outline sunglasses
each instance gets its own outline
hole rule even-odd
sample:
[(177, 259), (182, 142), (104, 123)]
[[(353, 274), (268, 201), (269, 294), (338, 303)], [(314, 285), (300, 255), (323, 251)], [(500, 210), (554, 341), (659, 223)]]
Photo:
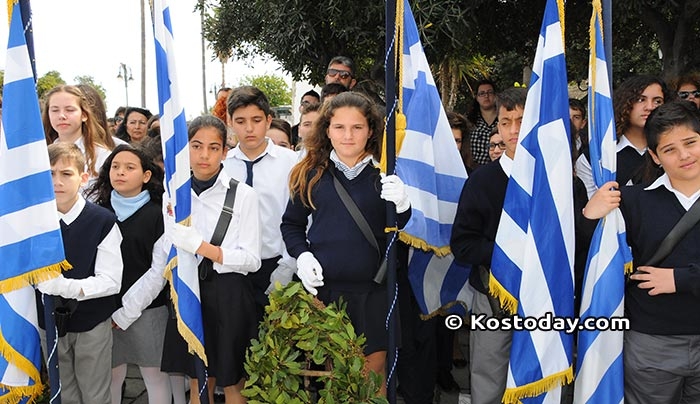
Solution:
[(506, 146), (507, 145), (503, 142), (498, 142), (500, 143), (490, 143), (488, 144), (489, 150), (492, 150), (496, 148), (497, 147), (502, 150), (505, 150)]
[(352, 77), (351, 73), (347, 71), (334, 69), (331, 68), (327, 70), (327, 75), (330, 77), (334, 77), (337, 75), (339, 75), (341, 79), (347, 79)]
[(116, 123), (120, 123), (125, 119), (122, 117), (117, 117), (115, 118), (114, 119)]
[(688, 97), (692, 95), (694, 99), (695, 98), (700, 98), (700, 90), (696, 90), (694, 91), (679, 91), (678, 94), (679, 98), (683, 99), (684, 100), (688, 98)]

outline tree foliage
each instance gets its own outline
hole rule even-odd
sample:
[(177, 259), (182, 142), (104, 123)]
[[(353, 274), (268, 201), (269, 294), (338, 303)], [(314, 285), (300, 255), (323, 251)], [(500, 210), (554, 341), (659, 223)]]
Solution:
[(44, 94), (56, 86), (66, 84), (58, 71), (52, 71), (47, 72), (44, 76), (37, 78), (37, 91), (39, 99), (43, 98)]
[[(242, 58), (266, 56), (274, 59), (297, 80), (306, 80), (316, 84), (321, 83), (327, 62), (335, 55), (348, 55), (357, 61), (359, 80), (368, 79), (383, 87), (384, 45), (384, 3), (371, 0), (322, 0), (315, 2), (300, 0), (210, 0), (207, 4), (210, 14), (205, 26), (205, 34), (219, 56)], [(465, 1), (443, 0), (411, 0), (410, 4), (418, 26), (427, 57), (443, 93), (448, 92), (452, 104), (456, 87), (469, 90), (468, 80), (476, 80), (485, 74), (504, 84), (522, 80), (523, 68), (532, 64), (538, 37), (545, 0), (477, 0)], [(700, 64), (700, 54), (690, 47), (700, 41), (700, 0), (629, 0), (613, 2), (613, 76), (615, 85), (633, 74), (646, 73), (659, 74), (668, 79), (687, 72)], [(565, 26), (568, 70), (570, 80), (580, 82), (586, 79), (588, 70), (589, 29), (592, 10), (589, 0), (567, 0)], [(488, 75), (469, 66), (476, 60), (490, 60), (494, 63)]]
[(100, 84), (95, 83), (94, 77), (89, 75), (79, 75), (74, 78), (75, 84), (84, 84), (92, 86), (98, 93), (104, 102), (106, 99), (106, 91), (104, 87)]
[(270, 106), (275, 107), (285, 105), (290, 105), (292, 101), (291, 95), (291, 90), (283, 78), (278, 76), (268, 75), (261, 75), (259, 76), (246, 76), (240, 81), (240, 85), (249, 85), (254, 86), (261, 90), (267, 97), (270, 103)]

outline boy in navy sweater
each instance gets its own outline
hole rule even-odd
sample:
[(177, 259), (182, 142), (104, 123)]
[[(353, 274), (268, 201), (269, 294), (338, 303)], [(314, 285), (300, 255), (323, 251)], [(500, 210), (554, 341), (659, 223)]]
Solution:
[(61, 398), (63, 403), (98, 404), (110, 404), (110, 395), (112, 336), (110, 316), (116, 308), (115, 296), (120, 290), (123, 267), (120, 246), (122, 238), (114, 214), (106, 209), (84, 200), (79, 191), (88, 182), (88, 174), (85, 170), (85, 158), (78, 147), (70, 143), (56, 143), (48, 147), (51, 170), (66, 258), (74, 268), (55, 278), (39, 284), (38, 289), (46, 295), (60, 296), (65, 305), (73, 309), (67, 324), (67, 334), (59, 339), (57, 348), (62, 389)]
[[(499, 93), (497, 99), (498, 121), (498, 130), (506, 145), (505, 153), (499, 159), (476, 170), (465, 184), (459, 202), (451, 236), (451, 249), (457, 261), (462, 264), (471, 264), (474, 268), (470, 276), (470, 283), (476, 290), (472, 304), (473, 314), (485, 313), (489, 317), (494, 315), (488, 301), (488, 288), (481, 280), (479, 266), (490, 269), (496, 234), (504, 202), (507, 183), (512, 166), (523, 116), (527, 90), (520, 88), (511, 88)], [(472, 403), (479, 404), (500, 402), (506, 387), (506, 383), (512, 336), (512, 331), (475, 331), (470, 332), (470, 351)]]
[(600, 219), (619, 205), (625, 219), (627, 239), (632, 251), (636, 273), (631, 276), (625, 292), (625, 313), (630, 322), (630, 330), (624, 332), (625, 399), (626, 403), (700, 403), (700, 313), (697, 309), (700, 305), (700, 228), (696, 223), (665, 257), (654, 263), (648, 263), (666, 236), (700, 196), (700, 115), (694, 105), (686, 102), (672, 102), (661, 106), (651, 113), (644, 128), (649, 153), (654, 162), (666, 172), (649, 186), (638, 185), (617, 190), (618, 183), (613, 181), (607, 183), (597, 191), (586, 206), (583, 213), (589, 219)]

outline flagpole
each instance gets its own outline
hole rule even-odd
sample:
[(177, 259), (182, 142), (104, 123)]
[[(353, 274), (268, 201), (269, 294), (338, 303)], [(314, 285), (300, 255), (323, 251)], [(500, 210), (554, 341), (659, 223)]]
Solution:
[(55, 307), (55, 300), (53, 296), (43, 294), (42, 297), (44, 308), (44, 321), (46, 334), (47, 364), (47, 370), (49, 378), (50, 394), (49, 404), (61, 404), (61, 399), (60, 392), (61, 388), (60, 379), (58, 359), (58, 352), (57, 345), (58, 341), (54, 315)]
[[(61, 388), (57, 349), (58, 339), (54, 315), (55, 305), (55, 300), (52, 296), (42, 295), (44, 307), (44, 324), (46, 332), (47, 351), (47, 370), (49, 379), (50, 393), (49, 404), (61, 404), (61, 399), (60, 394)], [(19, 5), (22, 25), (25, 29), (24, 34), (33, 75), (35, 87), (37, 82), (36, 63), (34, 48), (32, 16), (30, 0), (20, 0)]]
[[(395, 53), (403, 51), (399, 49), (393, 49), (396, 42), (394, 35), (396, 23), (396, 0), (387, 0), (386, 4), (385, 67), (385, 93), (387, 122), (386, 123), (386, 174), (394, 173), (396, 152), (395, 119), (397, 98), (396, 97), (396, 78)], [(387, 279), (386, 279), (388, 311), (388, 339), (386, 380), (388, 403), (396, 404), (396, 382), (395, 371), (398, 354), (396, 343), (396, 305), (397, 295), (396, 268), (396, 251), (395, 244), (396, 232), (392, 231), (387, 234), (388, 245), (387, 258)], [(387, 203), (386, 211), (387, 221), (387, 228), (394, 228), (396, 224), (396, 209), (394, 203)]]

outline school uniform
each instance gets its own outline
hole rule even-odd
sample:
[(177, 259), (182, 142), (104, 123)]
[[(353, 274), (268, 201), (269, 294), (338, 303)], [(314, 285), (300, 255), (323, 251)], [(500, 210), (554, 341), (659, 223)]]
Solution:
[[(504, 154), (499, 159), (476, 170), (465, 184), (460, 197), (451, 236), (451, 250), (455, 258), (460, 264), (473, 266), (470, 276), (470, 283), (476, 292), (470, 308), (474, 314), (485, 314), (490, 317), (494, 314), (490, 306), (487, 295), (488, 289), (481, 280), (479, 266), (483, 266), (490, 269), (496, 234), (505, 198), (506, 189), (513, 162), (511, 158)], [(487, 331), (471, 330), (470, 335), (470, 348), (471, 396), (473, 404), (500, 403), (505, 390), (512, 337), (512, 331)]]
[[(111, 402), (110, 392), (111, 372), (112, 337), (110, 317), (116, 306), (116, 295), (120, 289), (123, 265), (119, 246), (122, 239), (114, 214), (106, 209), (85, 201), (79, 194), (78, 200), (67, 213), (59, 215), (66, 259), (74, 267), (57, 278), (39, 284), (39, 290), (43, 293), (76, 300), (78, 304), (67, 323), (67, 334), (58, 340), (59, 369), (62, 386), (61, 398), (64, 403), (98, 404)], [(43, 305), (39, 304), (39, 324), (44, 329)]]
[[(290, 256), (297, 257), (304, 252), (311, 251), (323, 269), (324, 286), (319, 287), (317, 297), (325, 303), (336, 302), (342, 298), (347, 305), (346, 310), (357, 334), (364, 334), (366, 338), (365, 355), (387, 349), (387, 336), (384, 323), (388, 309), (386, 287), (373, 281), (381, 261), (379, 253), (365, 237), (341, 200), (335, 188), (330, 170), (345, 188), (368, 222), (382, 255), (386, 248), (387, 236), (384, 230), (386, 226), (386, 202), (380, 198), (381, 183), (378, 169), (370, 164), (370, 156), (351, 169), (338, 161), (333, 150), (331, 157), (333, 161), (312, 189), (311, 196), (315, 209), (303, 205), (298, 194), (290, 200), (282, 219), (281, 231)], [(397, 228), (402, 229), (410, 218), (411, 209), (397, 215)], [(307, 231), (309, 215), (313, 221)], [(313, 176), (311, 171), (309, 179)]]
[[(617, 165), (616, 170), (616, 180), (621, 187), (637, 184), (641, 182), (647, 153), (647, 148), (638, 149), (623, 135), (621, 135), (616, 146)], [(577, 159), (575, 165), (576, 175), (584, 182), (589, 199), (594, 194), (597, 188), (594, 182), (588, 149), (584, 149), (584, 151)]]
[(289, 174), (297, 161), (297, 154), (291, 150), (276, 145), (267, 137), (267, 145), (264, 151), (258, 156), (251, 160), (241, 150), (239, 145), (230, 151), (224, 163), (224, 169), (228, 175), (242, 183), (252, 186), (258, 196), (260, 212), (262, 247), (261, 254), (262, 261), (260, 270), (250, 274), (249, 278), (253, 284), (258, 316), (258, 320), (262, 320), (264, 308), (269, 302), (265, 293), (270, 284), (270, 274), (279, 267), (281, 271), (285, 271), (290, 280), (296, 269), (296, 262), (286, 251), (280, 230), (281, 219), (289, 199)]
[[(116, 367), (123, 364), (135, 364), (141, 367), (160, 367), (162, 357), (165, 329), (168, 315), (166, 290), (164, 288), (145, 310), (142, 316), (127, 330), (113, 329), (113, 344), (112, 367)], [(161, 207), (161, 206), (150, 200), (126, 218), (118, 218), (117, 222), (123, 237), (121, 245), (121, 250), (124, 263), (124, 271), (122, 281), (122, 287), (117, 297), (117, 307), (122, 307), (121, 301), (124, 294), (151, 266), (151, 260), (155, 242), (162, 236), (164, 229)]]
[[(629, 403), (700, 403), (700, 298), (700, 226), (696, 225), (689, 232), (660, 263), (653, 265), (662, 268), (674, 268), (676, 293), (650, 296), (648, 290), (638, 288), (639, 281), (631, 281), (627, 284), (625, 298), (625, 314), (630, 322), (630, 331), (625, 331), (625, 401)], [(635, 266), (644, 265), (656, 251), (661, 242), (685, 213), (700, 196), (700, 190), (689, 198), (674, 190), (666, 174), (647, 187), (639, 186), (622, 188), (621, 208), (626, 224), (627, 240), (632, 250)]]
[[(252, 286), (246, 275), (258, 270), (260, 263), (261, 236), (257, 196), (254, 190), (243, 183), (238, 183), (231, 221), (221, 244), (223, 264), (213, 262), (213, 272), (209, 278), (200, 281), (200, 294), (209, 377), (215, 377), (217, 385), (224, 387), (235, 385), (244, 375), (245, 350), (257, 333), (257, 326)], [(122, 299), (123, 307), (113, 314), (112, 319), (123, 329), (128, 328), (164, 287), (166, 282), (163, 273), (172, 243), (166, 238), (167, 232), (154, 245), (151, 268), (127, 291)], [(211, 239), (222, 210), (226, 193), (229, 188), (230, 177), (223, 170), (198, 194), (192, 189), (191, 223), (207, 242)], [(183, 373), (196, 378), (193, 357), (186, 353), (186, 347), (177, 330), (176, 323), (172, 318), (167, 325), (161, 369), (166, 372)], [(203, 257), (198, 257), (200, 264)]]

